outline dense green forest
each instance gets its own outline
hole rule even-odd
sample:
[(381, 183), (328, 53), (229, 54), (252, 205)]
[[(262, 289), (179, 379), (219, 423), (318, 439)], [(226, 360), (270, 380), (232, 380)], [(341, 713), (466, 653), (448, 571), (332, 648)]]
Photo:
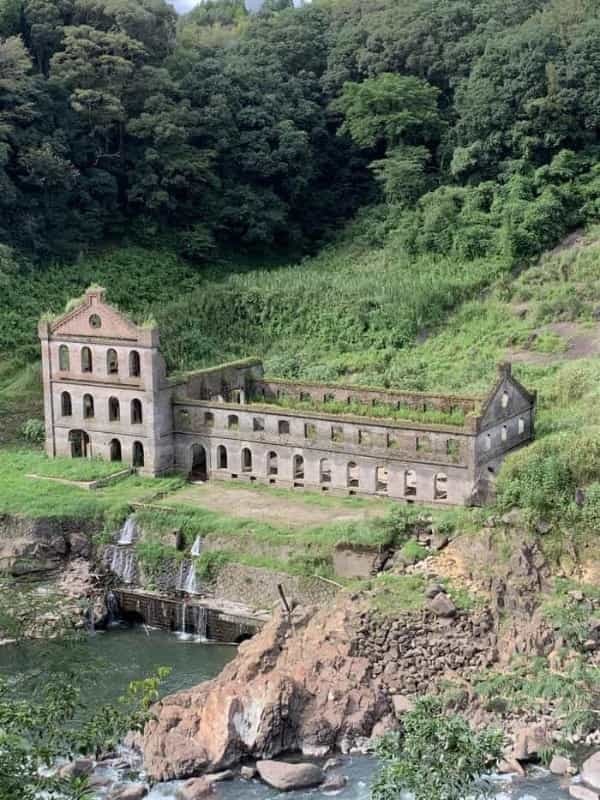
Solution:
[(52, 260), (74, 260), (93, 247), (126, 239), (153, 246), (158, 236), (194, 264), (224, 252), (308, 251), (336, 233), (345, 220), (366, 204), (383, 204), (380, 222), (408, 253), (453, 254), (465, 259), (499, 253), (523, 258), (539, 252), (569, 228), (596, 215), (600, 191), (596, 163), (600, 109), (600, 13), (596, 3), (579, 0), (320, 0), (296, 10), (285, 0), (266, 3), (261, 14), (247, 15), (242, 0), (211, 0), (180, 19), (165, 0), (0, 0), (0, 232), (2, 273), (9, 276), (23, 257), (42, 265)]

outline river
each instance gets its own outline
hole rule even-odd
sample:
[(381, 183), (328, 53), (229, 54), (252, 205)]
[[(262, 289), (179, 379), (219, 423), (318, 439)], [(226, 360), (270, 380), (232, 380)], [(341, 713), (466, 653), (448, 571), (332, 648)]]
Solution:
[[(172, 670), (163, 687), (164, 694), (180, 690), (215, 676), (235, 654), (235, 648), (180, 639), (176, 635), (143, 628), (113, 630), (91, 636), (78, 644), (54, 642), (32, 642), (21, 645), (0, 647), (0, 673), (13, 679), (24, 677), (40, 678), (47, 674), (77, 668), (84, 706), (92, 708), (100, 703), (112, 701), (122, 694), (131, 680), (145, 676), (161, 666), (168, 666)], [(556, 781), (542, 774), (534, 779), (508, 782), (502, 780), (498, 785), (497, 800), (564, 800), (569, 795), (560, 789)], [(318, 790), (283, 794), (270, 790), (257, 782), (236, 781), (219, 785), (218, 800), (302, 800), (319, 800), (328, 796)], [(338, 795), (342, 800), (368, 800), (370, 783), (375, 766), (373, 760), (365, 757), (352, 757), (344, 760), (342, 771), (350, 779), (347, 788)], [(155, 786), (148, 796), (148, 800), (175, 800), (177, 783)]]

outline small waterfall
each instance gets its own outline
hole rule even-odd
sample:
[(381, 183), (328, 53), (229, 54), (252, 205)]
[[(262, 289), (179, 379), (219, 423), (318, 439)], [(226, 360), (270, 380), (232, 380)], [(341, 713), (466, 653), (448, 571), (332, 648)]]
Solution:
[(177, 582), (177, 590), (189, 594), (199, 594), (199, 588), (194, 561), (186, 561), (181, 562)]
[(119, 533), (119, 536), (117, 544), (121, 546), (127, 546), (133, 544), (138, 534), (137, 523), (135, 515), (130, 515), (125, 521)]
[(107, 626), (113, 625), (119, 621), (120, 617), (120, 606), (119, 601), (116, 595), (113, 591), (108, 591), (105, 598), (105, 603), (107, 611)]
[(112, 546), (106, 547), (104, 554), (104, 562), (107, 568), (113, 573), (120, 578), (123, 583), (127, 584), (131, 584), (135, 582), (137, 569), (136, 559), (136, 555), (134, 550), (128, 547)]
[(191, 557), (198, 557), (201, 555), (203, 543), (201, 537), (197, 536), (192, 547), (191, 552)]
[(208, 621), (208, 609), (203, 606), (195, 606), (196, 618), (196, 633), (199, 638), (204, 641), (207, 641)]

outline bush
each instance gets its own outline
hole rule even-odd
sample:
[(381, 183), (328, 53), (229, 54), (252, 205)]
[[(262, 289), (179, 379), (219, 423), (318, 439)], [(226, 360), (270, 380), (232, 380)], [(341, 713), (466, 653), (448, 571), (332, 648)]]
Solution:
[(404, 735), (393, 734), (385, 737), (378, 745), (377, 754), (382, 763), (382, 767), (373, 787), (372, 800), (397, 800), (406, 792), (411, 792), (416, 800), (461, 800), (476, 789), (479, 796), (481, 788), (481, 777), (485, 770), (493, 767), (501, 756), (503, 737), (500, 732), (490, 731), (475, 733), (461, 716), (444, 714), (438, 700), (426, 698), (417, 702), (414, 709), (403, 717)]
[(45, 439), (45, 425), (43, 420), (35, 418), (30, 418), (22, 425), (21, 433), (24, 439), (32, 444), (42, 444)]

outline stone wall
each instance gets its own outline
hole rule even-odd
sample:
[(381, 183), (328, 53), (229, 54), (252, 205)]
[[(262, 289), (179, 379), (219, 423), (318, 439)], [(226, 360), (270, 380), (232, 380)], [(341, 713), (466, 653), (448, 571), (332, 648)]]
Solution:
[(333, 585), (321, 580), (271, 571), (267, 569), (228, 563), (220, 572), (211, 588), (218, 598), (246, 605), (257, 610), (269, 609), (280, 602), (277, 585), (282, 585), (288, 601), (302, 605), (323, 604), (330, 600), (337, 592), (337, 588)]
[(492, 614), (487, 611), (470, 614), (462, 613), (451, 619), (437, 617), (431, 612), (425, 611), (414, 615), (407, 615), (396, 620), (384, 619), (377, 615), (365, 613), (354, 641), (354, 654), (368, 658), (372, 677), (378, 681), (391, 694), (420, 694), (428, 692), (445, 676), (452, 674), (466, 675), (483, 669), (497, 660), (496, 639)]

